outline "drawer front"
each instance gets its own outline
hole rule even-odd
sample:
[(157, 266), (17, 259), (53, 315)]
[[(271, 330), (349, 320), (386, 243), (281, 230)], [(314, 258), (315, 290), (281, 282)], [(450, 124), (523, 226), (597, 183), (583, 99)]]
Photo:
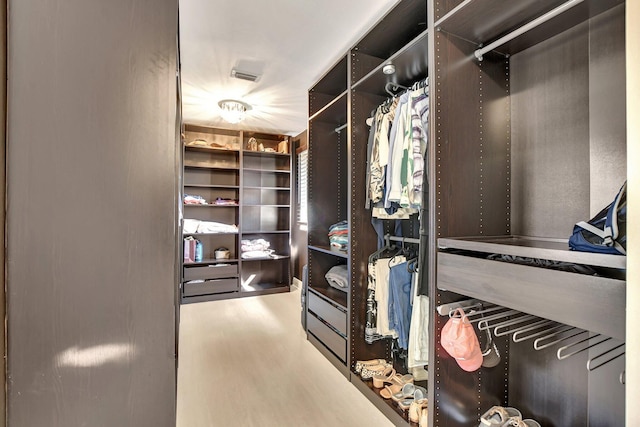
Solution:
[(309, 292), (309, 297), (308, 308), (325, 321), (333, 326), (337, 330), (346, 336), (347, 334), (347, 317), (345, 312), (327, 302), (313, 293)]
[(346, 340), (341, 336), (323, 323), (313, 315), (309, 314), (307, 320), (308, 331), (314, 335), (317, 338), (340, 359), (346, 362)]
[(238, 275), (238, 269), (237, 264), (227, 265), (211, 264), (209, 265), (184, 267), (184, 281), (193, 280), (202, 280), (234, 277)]
[(626, 293), (625, 281), (515, 264), (440, 252), (438, 256), (437, 281), (437, 288), (454, 292), (515, 309), (523, 312), (624, 340), (625, 336), (625, 315)]
[(238, 278), (230, 278), (228, 279), (209, 280), (200, 282), (185, 282), (183, 285), (183, 296), (194, 296), (212, 294), (238, 291)]

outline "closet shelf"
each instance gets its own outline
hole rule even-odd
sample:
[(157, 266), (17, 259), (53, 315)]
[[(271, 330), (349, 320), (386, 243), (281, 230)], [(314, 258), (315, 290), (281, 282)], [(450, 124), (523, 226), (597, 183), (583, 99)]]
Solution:
[(347, 259), (349, 257), (348, 252), (343, 252), (336, 249), (333, 249), (329, 246), (317, 245), (310, 245), (309, 244), (308, 249), (315, 251), (324, 253)]
[(212, 264), (229, 263), (235, 263), (239, 261), (238, 259), (204, 259), (203, 261), (197, 262), (184, 262), (183, 265), (187, 267), (190, 266), (199, 266)]
[(239, 167), (237, 166), (232, 167), (230, 166), (216, 166), (201, 164), (190, 164), (186, 163), (185, 162), (184, 167), (188, 169), (201, 169), (210, 170), (239, 171)]
[(555, 321), (623, 340), (625, 335), (625, 311), (620, 307), (625, 307), (626, 297), (626, 286), (623, 280), (574, 273), (492, 260), (470, 256), (444, 252), (439, 252), (437, 259), (437, 289), (449, 291), (475, 298)]
[(246, 172), (250, 172), (269, 173), (290, 174), (290, 170), (274, 169), (249, 168), (246, 167), (242, 169)]
[(196, 236), (206, 236), (225, 235), (238, 235), (238, 232), (213, 232), (209, 233), (183, 233), (183, 237)]
[(219, 185), (213, 184), (209, 185), (197, 184), (192, 184), (186, 183), (185, 182), (184, 187), (193, 188), (201, 188), (222, 189), (238, 189), (241, 188), (237, 185)]
[(285, 234), (289, 233), (289, 230), (243, 230), (242, 233), (243, 235), (252, 234)]
[[(548, 0), (525, 0), (517, 2), (506, 3), (500, 0), (465, 0), (435, 23), (436, 30), (449, 33), (478, 45), (487, 44), (561, 5), (568, 1)], [(621, 0), (586, 0), (558, 16), (523, 34), (498, 48), (497, 51), (506, 54), (514, 54), (556, 35), (625, 1)]]
[(290, 191), (290, 188), (288, 187), (271, 187), (253, 186), (243, 186), (244, 189), (248, 189), (265, 190), (273, 190), (286, 191)]
[(247, 207), (266, 207), (285, 208), (290, 208), (290, 205), (286, 205), (270, 204), (245, 204), (242, 206)]
[(506, 236), (488, 236), (445, 238), (438, 238), (438, 245), (440, 249), (457, 249), (481, 252), (489, 254), (499, 254), (566, 262), (601, 267), (606, 267), (620, 269), (626, 269), (626, 256), (582, 252), (569, 250), (568, 241), (564, 239), (558, 239), (508, 235)]
[(183, 204), (184, 207), (208, 208), (236, 208), (240, 206), (237, 204), (220, 205), (214, 204)]
[[(381, 96), (388, 96), (385, 87), (386, 83), (390, 82), (407, 85), (423, 78), (428, 74), (428, 45), (427, 41), (428, 33), (426, 29), (414, 39), (406, 46), (390, 57), (352, 85), (352, 89), (367, 93), (377, 94)], [(381, 68), (388, 63), (393, 63), (396, 67), (396, 73), (389, 75), (383, 73)], [(358, 61), (359, 53), (355, 51), (354, 55), (354, 61)]]
[(270, 152), (263, 151), (243, 150), (243, 155), (245, 156), (266, 157), (280, 157), (289, 158), (290, 154), (286, 153)]
[(211, 153), (209, 152), (224, 153), (230, 153), (236, 155), (240, 152), (236, 149), (230, 149), (210, 147), (193, 146), (185, 145), (185, 150), (190, 151), (204, 152)]
[(242, 258), (242, 262), (263, 261), (275, 261), (279, 260), (288, 259), (291, 257), (287, 255), (274, 255), (272, 256), (267, 257), (251, 258)]

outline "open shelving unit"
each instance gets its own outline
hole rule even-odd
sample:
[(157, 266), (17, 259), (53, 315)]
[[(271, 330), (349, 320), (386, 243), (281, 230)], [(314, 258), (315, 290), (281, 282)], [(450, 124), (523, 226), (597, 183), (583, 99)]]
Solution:
[[(238, 233), (184, 233), (184, 237), (192, 236), (201, 241), (204, 251), (202, 261), (183, 262), (182, 302), (187, 303), (274, 293), (289, 291), (291, 281), (290, 238), (291, 210), (291, 155), (289, 151), (289, 137), (282, 135), (185, 125), (184, 169), (183, 182), (184, 194), (196, 195), (204, 198), (207, 204), (183, 204), (183, 218), (237, 225)], [(248, 258), (243, 257), (242, 240), (264, 239), (270, 243), (271, 255)], [(214, 252), (219, 248), (229, 249), (229, 259), (215, 259)], [(250, 138), (255, 138), (256, 146), (265, 151), (248, 150)], [(215, 204), (217, 198), (238, 201), (234, 204)]]
[[(555, 349), (535, 351), (530, 342), (512, 340), (509, 334), (494, 339), (502, 356), (498, 366), (469, 373), (462, 371), (436, 340), (432, 345), (429, 374), (430, 426), (478, 426), (478, 416), (494, 405), (512, 406), (545, 426), (584, 425), (624, 425), (625, 386), (619, 380), (624, 369), (624, 357), (618, 357), (592, 371), (584, 367), (610, 346), (625, 344), (625, 257), (570, 251), (567, 242), (576, 221), (587, 220), (610, 202), (626, 178), (624, 1), (599, 1), (527, 0), (515, 3), (492, 0), (434, 0), (434, 37), (429, 41), (433, 53), (436, 114), (432, 114), (430, 181), (430, 206), (435, 206), (428, 238), (423, 239), (430, 249), (431, 336), (438, 337), (448, 317), (438, 315), (435, 307), (472, 298), (488, 306), (495, 305), (559, 328), (578, 330), (593, 343), (605, 336), (608, 343), (588, 348), (565, 360), (558, 360)], [(599, 153), (609, 153), (606, 163), (599, 160)], [(597, 271), (597, 275), (582, 274), (586, 268)], [(462, 403), (456, 408), (451, 406), (452, 398)]]

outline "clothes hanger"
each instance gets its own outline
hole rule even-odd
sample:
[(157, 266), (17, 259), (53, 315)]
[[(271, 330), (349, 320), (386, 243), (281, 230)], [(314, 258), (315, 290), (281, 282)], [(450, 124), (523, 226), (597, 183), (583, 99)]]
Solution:
[(393, 82), (387, 82), (385, 86), (385, 90), (390, 96), (395, 97), (399, 95), (399, 93), (394, 93), (394, 91), (401, 89), (405, 91), (409, 89), (406, 87)]

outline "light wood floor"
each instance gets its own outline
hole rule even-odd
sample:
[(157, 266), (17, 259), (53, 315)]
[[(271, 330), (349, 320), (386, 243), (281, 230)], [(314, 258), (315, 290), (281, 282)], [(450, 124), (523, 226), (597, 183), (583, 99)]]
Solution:
[(290, 293), (186, 305), (181, 307), (177, 415), (177, 427), (259, 426), (264, 427), (314, 426), (323, 427), (387, 427), (393, 425), (308, 342), (300, 322), (300, 291)]

